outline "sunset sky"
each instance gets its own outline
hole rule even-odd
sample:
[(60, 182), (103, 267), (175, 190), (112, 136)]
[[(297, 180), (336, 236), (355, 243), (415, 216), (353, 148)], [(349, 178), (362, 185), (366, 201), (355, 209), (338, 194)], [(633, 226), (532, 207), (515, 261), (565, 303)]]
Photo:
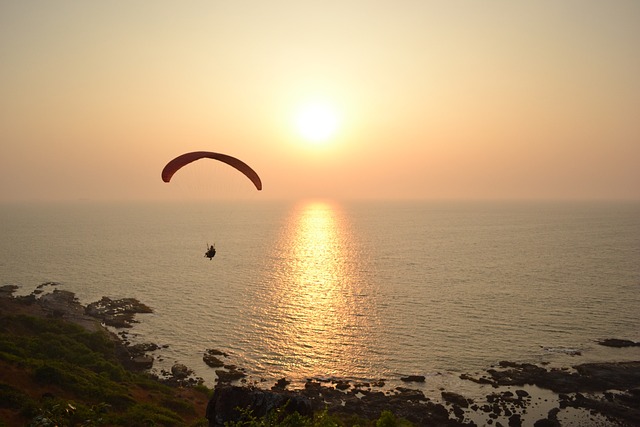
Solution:
[[(260, 197), (270, 199), (311, 197), (385, 199), (640, 199), (640, 0), (444, 1), (157, 1), (0, 1), (0, 201), (63, 200), (167, 200), (176, 196), (159, 177), (164, 164), (180, 153), (195, 150), (217, 151), (242, 158), (260, 174), (264, 187)], [(226, 192), (221, 186), (210, 194), (214, 198)]]

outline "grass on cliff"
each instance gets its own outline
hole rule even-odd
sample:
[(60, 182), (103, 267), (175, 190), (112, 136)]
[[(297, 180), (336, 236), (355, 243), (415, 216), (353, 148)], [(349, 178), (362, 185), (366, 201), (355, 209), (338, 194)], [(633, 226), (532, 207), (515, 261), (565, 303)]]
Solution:
[(287, 413), (284, 408), (279, 408), (260, 418), (253, 416), (250, 410), (245, 410), (241, 411), (243, 420), (236, 422), (230, 422), (225, 425), (227, 427), (411, 427), (414, 425), (406, 420), (401, 418), (397, 418), (391, 411), (383, 411), (379, 419), (375, 420), (367, 420), (354, 415), (349, 417), (333, 415), (324, 410), (315, 414), (311, 417), (303, 416), (296, 412), (292, 413)]
[(0, 421), (0, 425), (55, 425), (66, 426), (113, 425), (132, 426), (149, 425), (170, 426), (207, 425), (203, 410), (196, 409), (193, 399), (206, 402), (210, 391), (205, 387), (197, 387), (189, 391), (190, 400), (181, 395), (184, 391), (164, 385), (148, 374), (128, 372), (117, 359), (115, 343), (104, 330), (91, 333), (76, 325), (59, 320), (18, 315), (1, 317), (0, 322)]
[[(106, 331), (89, 332), (77, 325), (59, 319), (15, 315), (0, 317), (0, 427), (25, 426), (39, 427), (52, 426), (207, 426), (208, 422), (204, 417), (205, 409), (211, 390), (203, 386), (181, 389), (164, 385), (151, 375), (131, 372), (124, 368), (117, 357), (116, 344)], [(356, 416), (332, 415), (324, 411), (308, 417), (276, 410), (262, 418), (255, 418), (247, 410), (243, 422), (229, 423), (229, 427), (404, 427), (412, 425), (387, 411), (383, 412), (378, 420), (365, 420)]]

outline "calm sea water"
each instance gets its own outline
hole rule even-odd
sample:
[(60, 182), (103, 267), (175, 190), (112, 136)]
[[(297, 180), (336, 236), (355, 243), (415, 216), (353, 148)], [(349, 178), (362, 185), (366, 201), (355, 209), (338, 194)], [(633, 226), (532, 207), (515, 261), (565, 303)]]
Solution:
[[(598, 338), (640, 339), (640, 205), (625, 203), (342, 203), (328, 202), (234, 204), (90, 204), (3, 205), (1, 210), (0, 249), (0, 284), (17, 284), (26, 295), (42, 282), (56, 281), (86, 304), (102, 297), (134, 297), (154, 308), (154, 314), (138, 316), (140, 322), (131, 331), (134, 340), (169, 345), (158, 352), (157, 370), (180, 361), (212, 384), (216, 374), (202, 362), (202, 352), (211, 347), (230, 353), (229, 361), (248, 370), (250, 382), (265, 379), (268, 386), (283, 376), (298, 382), (312, 376), (398, 380), (401, 375), (419, 374), (454, 382), (460, 372), (478, 372), (501, 360), (568, 365), (599, 360), (640, 360), (638, 349), (610, 349), (597, 345)], [(206, 243), (215, 243), (219, 254), (211, 261), (204, 257)], [(579, 349), (581, 356), (569, 355)]]

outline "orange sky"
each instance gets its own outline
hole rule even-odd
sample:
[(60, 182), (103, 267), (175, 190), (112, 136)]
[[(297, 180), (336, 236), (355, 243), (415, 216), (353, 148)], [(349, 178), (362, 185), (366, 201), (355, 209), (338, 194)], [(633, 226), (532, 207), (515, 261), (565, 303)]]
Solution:
[[(159, 177), (165, 162), (187, 150), (212, 150), (240, 157), (256, 169), (265, 184), (261, 199), (312, 197), (347, 198), (480, 199), (640, 199), (640, 2), (635, 0), (511, 1), (268, 1), (41, 2), (0, 0), (0, 201), (35, 200), (169, 199), (176, 196)], [(316, 99), (331, 105), (340, 122), (334, 136), (321, 144), (312, 144), (297, 132), (295, 117), (304, 105)], [(217, 187), (210, 197), (221, 197), (226, 189)]]

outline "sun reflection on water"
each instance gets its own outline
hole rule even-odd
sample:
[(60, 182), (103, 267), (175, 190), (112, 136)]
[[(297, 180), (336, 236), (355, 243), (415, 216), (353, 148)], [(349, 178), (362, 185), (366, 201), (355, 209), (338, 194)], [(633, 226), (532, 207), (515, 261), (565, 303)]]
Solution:
[(363, 258), (356, 241), (338, 206), (327, 202), (308, 202), (295, 207), (274, 249), (271, 280), (264, 287), (259, 301), (254, 301), (254, 314), (261, 338), (263, 369), (269, 373), (278, 373), (294, 380), (317, 376), (357, 377), (360, 373), (375, 371), (366, 355), (373, 344), (377, 321), (374, 294), (361, 273)]

